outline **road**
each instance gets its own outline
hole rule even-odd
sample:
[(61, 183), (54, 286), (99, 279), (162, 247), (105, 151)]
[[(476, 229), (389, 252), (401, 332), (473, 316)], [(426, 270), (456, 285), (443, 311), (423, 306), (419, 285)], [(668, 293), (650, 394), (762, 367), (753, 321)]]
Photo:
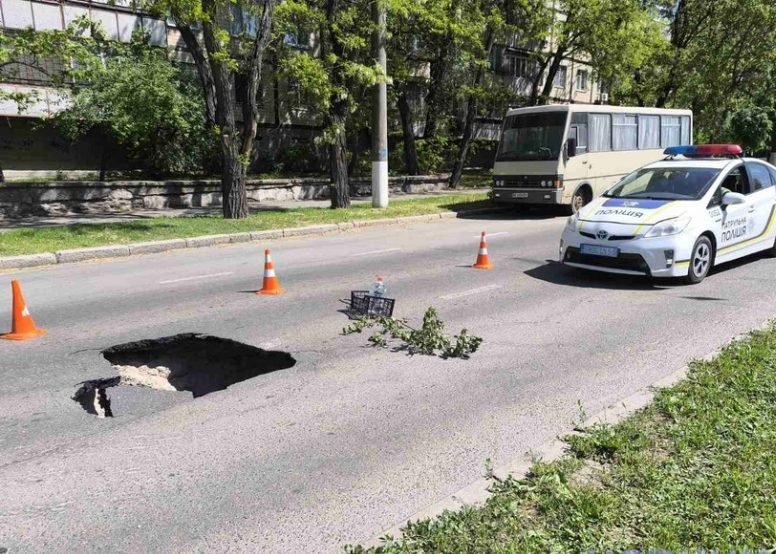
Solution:
[[(183, 251), (113, 261), (62, 266), (0, 275), (0, 323), (9, 318), (8, 281), (19, 278), (36, 323), (50, 331), (43, 339), (18, 343), (0, 341), (0, 546), (15, 552), (169, 552), (174, 551), (339, 552), (346, 543), (362, 542), (481, 477), (488, 458), (496, 467), (570, 428), (580, 409), (592, 414), (705, 354), (776, 314), (775, 260), (756, 258), (721, 269), (697, 287), (578, 272), (554, 264), (563, 217), (517, 219), (504, 215), (378, 228), (321, 237)], [(71, 399), (78, 382), (115, 374), (99, 351), (112, 345), (182, 332), (203, 332), (289, 353), (298, 361), (292, 368), (268, 373), (194, 400), (189, 393), (115, 388), (114, 418), (97, 419)], [(398, 315), (418, 319), (426, 306), (435, 305), (451, 332), (465, 326), (485, 341), (471, 360), (445, 360), (365, 347), (366, 336), (340, 336), (347, 321), (339, 301), (352, 289), (366, 288), (376, 273), (384, 275)], [(260, 286), (264, 246), (270, 247), (286, 295), (261, 298), (251, 293)], [(483, 228), (492, 234), (488, 245), (495, 269), (489, 272), (470, 269)]]

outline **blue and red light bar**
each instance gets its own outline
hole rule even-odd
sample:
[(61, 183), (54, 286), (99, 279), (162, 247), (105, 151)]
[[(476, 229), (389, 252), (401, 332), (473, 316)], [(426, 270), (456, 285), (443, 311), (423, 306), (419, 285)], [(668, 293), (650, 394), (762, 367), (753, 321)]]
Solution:
[(731, 144), (705, 144), (703, 145), (688, 145), (668, 147), (664, 150), (664, 154), (668, 156), (703, 157), (728, 156), (742, 156), (743, 150), (739, 145)]

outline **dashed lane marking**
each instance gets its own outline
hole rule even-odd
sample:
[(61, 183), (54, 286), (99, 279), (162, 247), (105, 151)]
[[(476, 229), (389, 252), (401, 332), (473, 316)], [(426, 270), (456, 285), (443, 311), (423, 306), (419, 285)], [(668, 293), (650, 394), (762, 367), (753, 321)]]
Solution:
[(455, 299), (478, 294), (495, 290), (502, 288), (502, 285), (489, 285), (461, 292), (441, 296), (438, 298), (445, 300)]
[(204, 275), (200, 275), (181, 278), (161, 281), (160, 280), (159, 284), (169, 284), (181, 282), (199, 280), (232, 275), (235, 272), (223, 272), (217, 273)]
[(357, 257), (373, 255), (392, 252), (400, 251), (402, 248), (391, 248), (387, 249), (378, 250), (363, 252), (349, 255), (348, 257)]

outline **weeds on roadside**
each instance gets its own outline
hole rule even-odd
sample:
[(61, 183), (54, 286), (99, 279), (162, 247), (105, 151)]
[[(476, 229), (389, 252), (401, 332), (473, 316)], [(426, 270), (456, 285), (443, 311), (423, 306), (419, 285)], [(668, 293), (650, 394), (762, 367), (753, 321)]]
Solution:
[(343, 329), (342, 334), (347, 335), (362, 332), (367, 329), (377, 329), (367, 340), (376, 347), (387, 347), (392, 340), (400, 341), (397, 350), (406, 350), (410, 355), (419, 354), (437, 356), (445, 359), (450, 358), (457, 358), (468, 359), (470, 355), (477, 351), (482, 342), (482, 338), (470, 334), (466, 328), (462, 329), (459, 334), (451, 338), (444, 333), (444, 324), (433, 307), (429, 307), (425, 313), (421, 327), (417, 329), (410, 326), (407, 319), (396, 319), (384, 316), (374, 317), (363, 317)]

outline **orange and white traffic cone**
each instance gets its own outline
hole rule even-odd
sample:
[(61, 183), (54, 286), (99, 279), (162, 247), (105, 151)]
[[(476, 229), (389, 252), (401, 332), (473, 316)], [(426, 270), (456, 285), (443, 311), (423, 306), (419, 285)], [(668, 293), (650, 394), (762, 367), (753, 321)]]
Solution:
[(32, 339), (46, 334), (45, 330), (36, 327), (24, 300), (19, 282), (15, 280), (12, 281), (13, 308), (12, 331), (9, 333), (0, 335), (0, 339), (14, 340), (18, 341)]
[(278, 295), (286, 292), (279, 286), (279, 281), (275, 273), (270, 251), (269, 249), (265, 249), (265, 265), (263, 281), (263, 288), (257, 292), (257, 294), (268, 295)]
[(471, 267), (478, 269), (484, 269), (489, 270), (493, 268), (488, 255), (486, 240), (486, 233), (483, 231), (481, 235), (481, 239), (477, 258), (475, 264)]

